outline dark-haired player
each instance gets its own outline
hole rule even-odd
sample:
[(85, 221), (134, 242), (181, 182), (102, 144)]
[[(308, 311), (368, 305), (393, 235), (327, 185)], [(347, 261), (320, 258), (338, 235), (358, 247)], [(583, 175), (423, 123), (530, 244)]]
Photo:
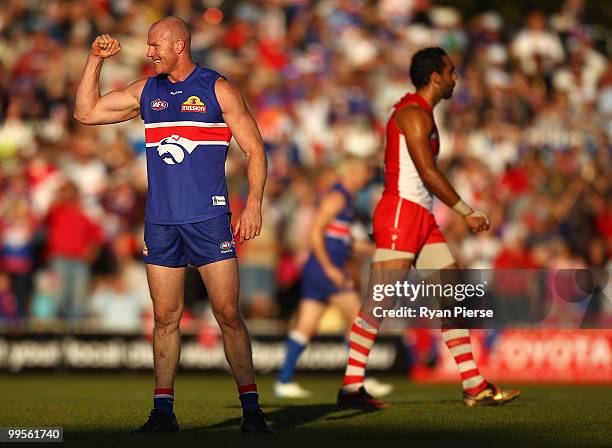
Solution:
[[(103, 61), (121, 51), (118, 40), (107, 34), (98, 36), (93, 43), (77, 93), (74, 117), (80, 122), (90, 125), (117, 123), (140, 116), (144, 121), (147, 152), (148, 194), (146, 207), (144, 260), (154, 309), (153, 351), (155, 375), (154, 406), (146, 423), (134, 432), (174, 432), (180, 429), (173, 411), (175, 375), (180, 355), (180, 320), (183, 309), (184, 276), (187, 263), (196, 266), (208, 290), (211, 306), (222, 331), (225, 353), (236, 382), (243, 411), (241, 429), (246, 432), (274, 432), (267, 425), (259, 404), (253, 369), (250, 339), (238, 307), (238, 274), (234, 236), (239, 236), (240, 242), (256, 237), (261, 230), (261, 204), (266, 175), (266, 160), (258, 128), (238, 90), (222, 76), (193, 62), (190, 52), (190, 29), (180, 18), (166, 17), (153, 24), (149, 30), (147, 55), (154, 65), (156, 76), (138, 80), (123, 89), (100, 95), (99, 78)], [(247, 157), (249, 190), (246, 206), (239, 219), (234, 234), (231, 229), (225, 174), (225, 160), (232, 135)]]
[[(490, 229), (489, 219), (484, 213), (475, 211), (462, 200), (436, 165), (436, 160), (439, 150), (439, 135), (434, 121), (433, 110), (440, 100), (451, 98), (457, 77), (453, 63), (441, 48), (425, 48), (413, 55), (410, 71), (411, 79), (417, 90), (415, 94), (406, 94), (395, 106), (387, 126), (385, 162), (385, 189), (374, 213), (374, 236), (376, 247), (371, 268), (370, 297), (374, 283), (390, 284), (406, 279), (411, 267), (429, 270), (454, 269), (458, 266), (431, 211), (434, 195), (463, 217), (472, 231), (481, 232)], [(385, 404), (369, 395), (363, 384), (368, 357), (382, 320), (368, 311), (369, 297), (367, 297), (359, 316), (354, 321), (350, 337), (350, 351), (343, 385), (338, 394), (338, 404), (346, 406), (382, 408)], [(518, 397), (521, 393), (516, 390), (504, 391), (484, 380), (473, 357), (469, 331), (464, 329), (442, 329), (442, 335), (458, 366), (461, 375), (464, 401), (467, 406), (502, 404)]]

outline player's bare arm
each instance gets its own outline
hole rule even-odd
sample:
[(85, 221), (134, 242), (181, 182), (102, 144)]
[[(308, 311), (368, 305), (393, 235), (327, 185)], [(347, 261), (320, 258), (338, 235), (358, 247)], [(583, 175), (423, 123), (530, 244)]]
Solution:
[(235, 230), (235, 236), (239, 236), (239, 242), (253, 238), (260, 234), (262, 222), (261, 207), (267, 171), (267, 163), (262, 139), (258, 127), (243, 98), (236, 87), (224, 78), (219, 78), (215, 85), (215, 91), (222, 110), (223, 117), (242, 151), (246, 154), (247, 162), (247, 174), (249, 189), (246, 205), (237, 222)]
[(409, 106), (398, 111), (395, 116), (396, 124), (405, 136), (408, 150), (420, 177), (427, 188), (438, 198), (448, 206), (454, 209), (463, 216), (471, 229), (475, 232), (489, 230), (490, 224), (487, 216), (480, 212), (475, 212), (462, 201), (460, 197), (436, 164), (430, 147), (429, 136), (434, 128), (434, 122), (432, 117), (422, 109), (418, 107)]
[(342, 193), (338, 191), (332, 191), (324, 196), (321, 203), (314, 220), (311, 232), (311, 244), (314, 255), (322, 266), (325, 273), (329, 278), (337, 287), (342, 288), (347, 280), (342, 270), (333, 264), (325, 246), (325, 230), (327, 226), (336, 215), (344, 208), (346, 200)]
[(92, 44), (85, 68), (77, 91), (74, 115), (75, 119), (84, 124), (91, 125), (119, 123), (133, 118), (139, 115), (140, 107), (140, 96), (147, 79), (138, 80), (123, 89), (110, 91), (104, 95), (100, 94), (99, 78), (104, 60), (117, 54), (121, 49), (119, 41), (106, 33), (97, 37)]

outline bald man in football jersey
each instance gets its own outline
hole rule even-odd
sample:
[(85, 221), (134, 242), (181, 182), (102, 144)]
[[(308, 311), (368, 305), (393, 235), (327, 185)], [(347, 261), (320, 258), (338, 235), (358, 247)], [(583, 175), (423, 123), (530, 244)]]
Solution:
[[(178, 17), (165, 17), (151, 26), (147, 39), (148, 55), (154, 65), (156, 76), (138, 80), (124, 88), (100, 95), (99, 78), (104, 61), (118, 53), (122, 47), (117, 39), (107, 34), (99, 35), (93, 43), (77, 93), (74, 118), (87, 125), (119, 123), (139, 116), (144, 121), (148, 182), (143, 255), (154, 309), (153, 349), (155, 376), (154, 405), (148, 420), (135, 433), (176, 432), (179, 427), (173, 408), (175, 375), (180, 355), (180, 320), (183, 309), (184, 276), (187, 264), (197, 267), (206, 286), (213, 311), (222, 331), (225, 354), (236, 382), (243, 411), (241, 430), (245, 432), (274, 432), (268, 426), (259, 405), (253, 370), (250, 338), (238, 307), (238, 271), (234, 236), (240, 242), (257, 237), (261, 228), (261, 206), (266, 174), (266, 160), (262, 141), (257, 125), (237, 88), (220, 74), (193, 62), (190, 47), (191, 35), (188, 26)], [(246, 156), (249, 190), (246, 204), (232, 233), (225, 174), (225, 160), (232, 135)]]
[[(462, 200), (436, 164), (439, 148), (439, 137), (432, 110), (441, 100), (451, 98), (457, 77), (454, 65), (442, 48), (424, 48), (413, 55), (410, 71), (411, 79), (417, 90), (414, 94), (408, 93), (395, 105), (387, 126), (385, 161), (385, 189), (374, 213), (374, 237), (376, 248), (371, 268), (370, 292), (353, 324), (350, 337), (350, 349), (343, 385), (338, 394), (338, 404), (351, 407), (382, 408), (386, 404), (371, 397), (364, 387), (364, 376), (369, 354), (383, 319), (373, 314), (372, 289), (375, 284), (392, 285), (407, 279), (411, 267), (429, 271), (456, 270), (458, 266), (432, 213), (433, 196), (435, 196), (465, 219), (466, 223), (474, 233), (489, 230), (490, 222), (486, 214), (474, 210)], [(468, 406), (503, 404), (517, 398), (521, 393), (516, 390), (502, 390), (483, 378), (473, 357), (469, 330), (442, 325), (442, 336), (458, 366), (462, 382), (464, 403)], [(390, 308), (395, 305), (392, 298), (377, 304)]]

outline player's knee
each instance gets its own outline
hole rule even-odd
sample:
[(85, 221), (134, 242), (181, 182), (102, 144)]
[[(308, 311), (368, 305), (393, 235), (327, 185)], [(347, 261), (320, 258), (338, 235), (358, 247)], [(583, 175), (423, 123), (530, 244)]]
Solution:
[(318, 326), (318, 322), (309, 322), (299, 321), (296, 326), (295, 331), (301, 335), (306, 339), (311, 339), (315, 334)]
[(174, 328), (179, 326), (180, 321), (182, 313), (182, 309), (178, 308), (163, 308), (161, 309), (156, 309), (154, 314), (155, 326), (158, 328)]
[(221, 308), (216, 310), (216, 317), (219, 324), (223, 329), (239, 329), (242, 324), (242, 319), (241, 315), (237, 306), (225, 306)]

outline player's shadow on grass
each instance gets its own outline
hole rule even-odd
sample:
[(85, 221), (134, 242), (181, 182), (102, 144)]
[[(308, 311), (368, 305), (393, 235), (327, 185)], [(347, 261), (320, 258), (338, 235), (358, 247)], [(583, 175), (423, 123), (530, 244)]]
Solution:
[[(266, 416), (269, 423), (274, 427), (280, 431), (292, 429), (296, 427), (317, 421), (324, 420), (337, 421), (351, 418), (360, 415), (378, 412), (376, 409), (366, 410), (341, 408), (334, 404), (314, 404), (310, 405), (291, 405), (285, 406), (266, 412)], [(199, 428), (195, 428), (190, 430), (197, 430), (224, 429), (230, 427), (234, 427), (240, 424), (240, 418), (232, 418), (215, 424)], [(330, 415), (336, 413), (343, 413), (340, 415)]]

